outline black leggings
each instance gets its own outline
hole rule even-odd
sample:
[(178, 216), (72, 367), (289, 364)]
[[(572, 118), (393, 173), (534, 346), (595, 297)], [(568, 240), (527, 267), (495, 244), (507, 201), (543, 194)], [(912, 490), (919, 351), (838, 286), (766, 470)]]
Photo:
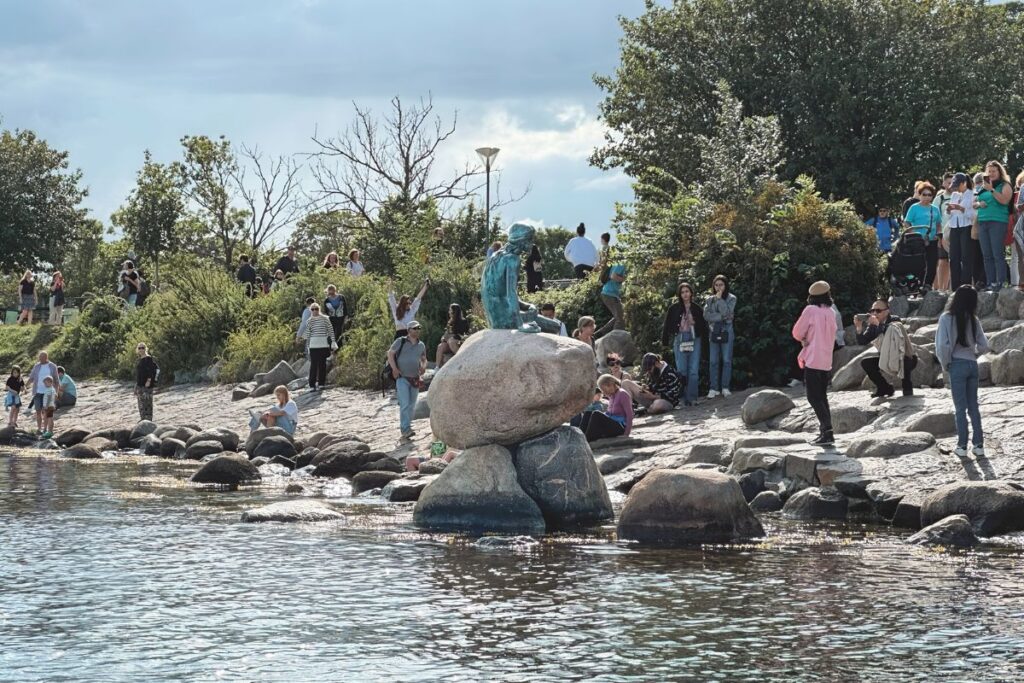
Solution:
[(950, 229), (949, 250), (951, 278), (951, 289), (955, 291), (960, 285), (966, 284), (973, 285), (973, 272), (975, 243), (970, 237), (971, 228), (967, 226)]
[[(861, 365), (867, 375), (876, 386), (878, 390), (884, 393), (892, 393), (894, 388), (883, 375), (879, 367), (880, 360), (879, 356), (871, 356), (861, 361)], [(917, 365), (918, 358), (914, 357), (904, 357), (904, 377), (902, 383), (902, 389), (905, 396), (913, 395), (913, 390), (912, 371)]]
[(601, 411), (587, 411), (577, 416), (570, 423), (581, 429), (589, 443), (600, 439), (611, 438), (624, 435), (625, 427), (620, 423)]
[(326, 383), (327, 369), (327, 360), (331, 352), (331, 348), (309, 348), (310, 358), (309, 383), (310, 388), (323, 387)]
[(823, 434), (832, 432), (832, 423), (830, 409), (827, 396), (827, 390), (830, 379), (830, 371), (804, 368), (804, 381), (808, 403), (812, 407), (819, 422), (819, 430)]
[(926, 272), (924, 284), (930, 288), (932, 287), (936, 276), (937, 269), (939, 242), (936, 240), (928, 243), (926, 249)]
[(588, 274), (594, 270), (593, 266), (583, 264), (579, 264), (574, 267), (574, 272), (576, 279), (582, 279), (586, 278)]

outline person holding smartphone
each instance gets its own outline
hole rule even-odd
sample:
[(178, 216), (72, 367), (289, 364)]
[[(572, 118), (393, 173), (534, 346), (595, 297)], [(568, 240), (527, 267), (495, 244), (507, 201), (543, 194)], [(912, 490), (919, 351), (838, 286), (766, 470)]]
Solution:
[(977, 211), (979, 241), (984, 259), (986, 284), (989, 291), (999, 291), (1007, 278), (1004, 243), (1013, 191), (1012, 182), (1005, 168), (1000, 162), (993, 160), (987, 164), (981, 187), (977, 189), (974, 204)]

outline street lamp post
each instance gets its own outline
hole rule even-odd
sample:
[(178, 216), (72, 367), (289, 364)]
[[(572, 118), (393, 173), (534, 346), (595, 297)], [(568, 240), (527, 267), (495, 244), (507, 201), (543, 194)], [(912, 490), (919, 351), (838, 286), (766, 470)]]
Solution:
[(495, 147), (482, 147), (475, 150), (485, 164), (486, 174), (486, 199), (485, 210), (486, 230), (489, 234), (490, 228), (490, 176), (492, 164), (500, 150)]

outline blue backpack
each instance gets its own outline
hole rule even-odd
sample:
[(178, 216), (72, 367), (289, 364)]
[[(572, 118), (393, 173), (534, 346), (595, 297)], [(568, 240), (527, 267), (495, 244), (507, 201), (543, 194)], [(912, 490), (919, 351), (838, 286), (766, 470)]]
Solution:
[(874, 216), (865, 223), (875, 230), (880, 250), (887, 252), (891, 251), (893, 242), (898, 236), (897, 228), (898, 224), (891, 216), (884, 219)]

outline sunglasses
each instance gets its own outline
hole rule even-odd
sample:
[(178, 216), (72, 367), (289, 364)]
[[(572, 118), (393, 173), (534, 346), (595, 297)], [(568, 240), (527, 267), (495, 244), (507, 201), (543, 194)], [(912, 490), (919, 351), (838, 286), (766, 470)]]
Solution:
[(608, 366), (616, 366), (621, 365), (621, 362), (617, 360), (612, 359), (608, 359), (606, 362)]
[(922, 198), (923, 197), (932, 197), (934, 196), (933, 193), (928, 192), (925, 192), (921, 193)]
[(876, 314), (879, 313), (884, 312), (888, 310), (887, 308), (883, 309), (879, 309), (874, 308), (870, 309), (870, 313)]

